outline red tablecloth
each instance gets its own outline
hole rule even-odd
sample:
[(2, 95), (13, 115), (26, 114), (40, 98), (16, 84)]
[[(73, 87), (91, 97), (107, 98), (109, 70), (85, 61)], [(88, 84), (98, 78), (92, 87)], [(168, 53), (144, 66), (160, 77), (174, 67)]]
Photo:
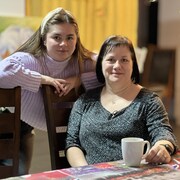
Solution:
[(12, 179), (17, 179), (38, 180), (58, 179), (67, 180), (92, 180), (103, 179), (116, 180), (139, 179), (139, 180), (143, 178), (143, 180), (147, 179), (151, 179), (155, 178), (159, 180), (163, 179), (172, 180), (177, 179), (175, 180), (180, 180), (180, 152), (177, 153), (177, 154), (173, 156), (171, 163), (162, 165), (149, 165), (151, 164), (142, 163), (140, 167), (138, 168), (126, 167), (128, 166), (124, 165), (122, 161), (117, 161), (97, 164), (86, 166), (75, 168), (70, 168), (58, 170), (50, 171), (34, 174), (18, 177)]

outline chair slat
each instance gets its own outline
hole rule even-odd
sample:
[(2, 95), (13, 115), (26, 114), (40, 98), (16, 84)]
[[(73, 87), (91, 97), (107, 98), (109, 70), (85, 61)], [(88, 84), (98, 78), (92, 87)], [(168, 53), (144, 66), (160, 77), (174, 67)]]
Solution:
[(13, 145), (14, 147), (14, 139), (10, 138), (11, 139), (1, 139), (0, 142), (0, 159), (9, 159), (11, 158), (12, 160), (14, 153), (13, 149), (14, 151)]
[[(8, 110), (1, 112), (0, 113), (0, 178), (6, 178), (16, 176), (18, 175), (19, 159), (20, 138), (20, 118), (21, 98), (21, 89), (20, 87), (16, 87), (12, 89), (4, 89), (0, 88), (0, 107), (13, 107), (13, 112), (8, 111)], [(6, 160), (8, 159), (12, 160), (12, 166), (6, 166), (2, 164), (2, 160)]]
[(49, 143), (50, 152), (51, 160), (51, 166), (52, 170), (70, 167), (70, 166), (65, 156), (65, 142), (67, 127), (69, 117), (73, 104), (78, 97), (78, 95), (74, 89), (65, 96), (60, 97), (56, 94), (54, 92), (54, 88), (50, 86), (46, 85), (43, 85), (43, 95), (45, 108), (46, 116), (47, 127)]
[(0, 114), (0, 133), (8, 132), (12, 132), (14, 128), (15, 124), (13, 123), (15, 123), (14, 118), (15, 118), (15, 114), (13, 113), (3, 113), (5, 114)]
[[(2, 178), (11, 177), (9, 175), (13, 174), (13, 171), (12, 166), (4, 166), (0, 165), (0, 170), (1, 174), (0, 172), (0, 178)], [(2, 173), (3, 171), (3, 175)]]

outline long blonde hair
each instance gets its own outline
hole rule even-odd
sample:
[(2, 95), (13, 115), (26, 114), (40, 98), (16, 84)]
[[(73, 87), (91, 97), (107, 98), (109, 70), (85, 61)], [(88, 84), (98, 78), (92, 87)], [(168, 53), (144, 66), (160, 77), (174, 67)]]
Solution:
[(75, 32), (77, 36), (77, 41), (76, 48), (73, 54), (72, 53), (72, 58), (74, 58), (78, 59), (80, 70), (82, 70), (82, 61), (85, 59), (93, 59), (91, 58), (93, 54), (93, 53), (84, 47), (81, 42), (79, 34), (79, 30), (78, 25), (75, 19), (72, 14), (68, 11), (63, 9), (64, 8), (58, 8), (50, 12), (46, 15), (37, 31), (21, 46), (15, 51), (18, 52), (26, 52), (31, 54), (35, 56), (36, 57), (40, 57), (45, 55), (46, 53), (46, 46), (44, 45), (44, 41), (49, 30), (52, 25), (57, 24), (68, 23), (73, 25), (75, 29)]

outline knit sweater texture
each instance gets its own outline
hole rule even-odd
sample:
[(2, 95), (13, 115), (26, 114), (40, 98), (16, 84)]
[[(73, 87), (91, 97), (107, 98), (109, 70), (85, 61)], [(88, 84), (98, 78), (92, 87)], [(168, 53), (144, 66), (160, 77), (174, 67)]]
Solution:
[(102, 88), (97, 88), (88, 92), (80, 97), (76, 102), (71, 112), (68, 128), (66, 143), (66, 150), (71, 147), (75, 146), (80, 148), (84, 152), (86, 160), (90, 164), (119, 160), (122, 159), (121, 144), (121, 139), (127, 137), (139, 137), (149, 141), (152, 146), (159, 140), (168, 140), (174, 144), (175, 148), (177, 148), (177, 142), (173, 132), (172, 128), (169, 123), (169, 119), (161, 100), (156, 94), (144, 88), (143, 87), (139, 93), (129, 106), (121, 110), (114, 113), (111, 113), (102, 106), (100, 100), (100, 95)]
[[(41, 81), (41, 74), (50, 76), (56, 78), (61, 78), (61, 79), (79, 75), (79, 67), (77, 59), (70, 60), (63, 62), (55, 61), (47, 55), (44, 57), (36, 58), (28, 53), (20, 52), (16, 52), (0, 62), (0, 88), (12, 88), (17, 86), (21, 86), (22, 90), (21, 95), (21, 120), (25, 121), (28, 124), (38, 129), (43, 130), (47, 130), (46, 124), (44, 107), (42, 94)], [(94, 86), (99, 85), (94, 70), (93, 64), (91, 60), (84, 60), (84, 72), (80, 75), (82, 75), (82, 83), (92, 88)]]

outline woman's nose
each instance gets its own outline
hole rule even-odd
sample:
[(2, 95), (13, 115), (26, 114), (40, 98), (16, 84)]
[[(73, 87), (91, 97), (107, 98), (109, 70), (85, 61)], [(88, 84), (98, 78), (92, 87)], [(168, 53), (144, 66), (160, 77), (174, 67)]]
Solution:
[(64, 46), (63, 45), (67, 46), (67, 41), (66, 40), (62, 40), (59, 44), (60, 46)]
[(118, 60), (117, 59), (114, 65), (114, 68), (120, 68), (121, 66), (121, 62)]

